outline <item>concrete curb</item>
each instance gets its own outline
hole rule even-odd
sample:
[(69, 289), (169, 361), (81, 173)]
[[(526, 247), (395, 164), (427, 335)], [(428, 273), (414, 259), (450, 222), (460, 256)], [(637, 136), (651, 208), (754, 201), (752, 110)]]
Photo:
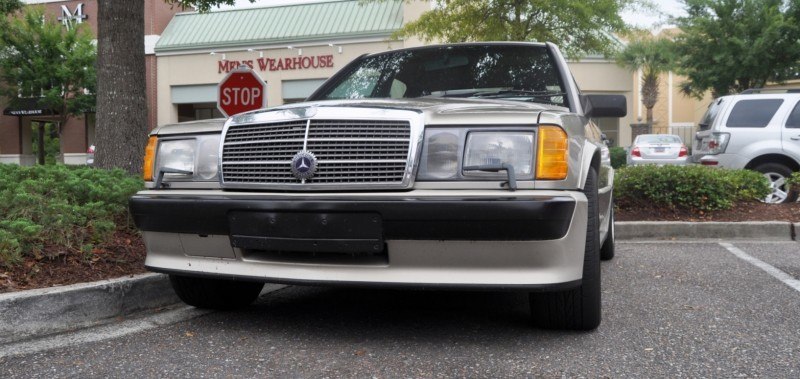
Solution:
[(663, 239), (667, 240), (676, 239), (761, 239), (790, 241), (795, 239), (795, 231), (800, 228), (800, 224), (794, 224), (787, 222), (770, 221), (766, 222), (643, 222), (615, 222), (616, 239), (622, 240)]
[(144, 310), (175, 304), (180, 301), (172, 290), (167, 275), (150, 273), (129, 277), (102, 281), (0, 294), (0, 343), (5, 343), (22, 340), (27, 338), (72, 330), (100, 324), (110, 319)]

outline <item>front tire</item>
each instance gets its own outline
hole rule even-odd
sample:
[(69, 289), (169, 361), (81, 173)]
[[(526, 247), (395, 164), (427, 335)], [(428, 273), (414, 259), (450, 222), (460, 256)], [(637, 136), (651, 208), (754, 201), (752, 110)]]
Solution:
[(259, 295), (265, 283), (191, 277), (176, 275), (169, 275), (171, 284), (178, 297), (185, 303), (200, 308), (226, 310), (240, 308), (251, 304)]
[(583, 269), (583, 275), (581, 285), (574, 289), (558, 292), (542, 293), (534, 292), (529, 295), (532, 320), (535, 326), (552, 329), (582, 330), (586, 331), (595, 329), (599, 326), (601, 319), (601, 282), (600, 259), (597, 172), (592, 167), (588, 174), (584, 191), (588, 201), (587, 209), (588, 213)]
[(766, 198), (762, 200), (766, 203), (774, 204), (795, 202), (798, 197), (798, 191), (790, 191), (786, 181), (792, 173), (792, 170), (788, 167), (779, 163), (765, 163), (754, 168), (754, 170), (761, 173), (769, 180), (772, 191)]

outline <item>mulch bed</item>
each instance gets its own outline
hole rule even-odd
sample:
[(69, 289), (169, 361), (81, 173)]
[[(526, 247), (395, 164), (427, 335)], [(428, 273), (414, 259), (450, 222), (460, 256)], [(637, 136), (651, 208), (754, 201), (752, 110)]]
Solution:
[(615, 215), (617, 221), (674, 221), (707, 222), (711, 221), (724, 222), (763, 221), (775, 221), (800, 222), (800, 203), (778, 204), (766, 204), (758, 202), (737, 204), (733, 209), (710, 212), (683, 210), (678, 210), (655, 206), (651, 204), (638, 204), (634, 205), (618, 204)]
[[(68, 252), (57, 246), (45, 246), (43, 257), (35, 258), (27, 258), (23, 264), (12, 270), (0, 268), (0, 293), (95, 281), (133, 275), (146, 272), (144, 265), (146, 250), (139, 234), (129, 229), (119, 229), (115, 233), (111, 242), (95, 248), (89, 255), (78, 252)], [(697, 211), (677, 210), (645, 204), (619, 204), (615, 215), (617, 221), (690, 221), (694, 222), (715, 221), (777, 221), (800, 222), (800, 203), (773, 205), (754, 203), (742, 203), (733, 209), (708, 213)]]
[(74, 251), (67, 251), (59, 246), (44, 246), (42, 256), (37, 258), (29, 257), (22, 264), (11, 270), (0, 267), (0, 293), (31, 289), (65, 285), (122, 277), (147, 272), (143, 265), (146, 252), (142, 239), (137, 232), (125, 229), (118, 229), (108, 243), (94, 248), (91, 253), (86, 254)]

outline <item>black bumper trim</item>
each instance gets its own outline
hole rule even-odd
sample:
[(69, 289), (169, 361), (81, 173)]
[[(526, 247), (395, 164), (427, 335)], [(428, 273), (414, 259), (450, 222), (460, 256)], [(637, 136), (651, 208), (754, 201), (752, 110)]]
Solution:
[(560, 196), (532, 199), (509, 196), (490, 200), (471, 198), (331, 198), (321, 197), (279, 198), (263, 195), (241, 198), (221, 196), (193, 196), (135, 195), (130, 200), (130, 209), (138, 229), (145, 231), (210, 235), (231, 235), (229, 216), (232, 212), (276, 213), (300, 213), (322, 215), (372, 213), (379, 215), (382, 226), (381, 234), (384, 240), (458, 240), (481, 241), (524, 241), (561, 239), (568, 232), (576, 203), (572, 197)]
[(582, 279), (567, 282), (548, 284), (483, 284), (421, 283), (375, 282), (337, 281), (326, 281), (260, 277), (256, 277), (199, 273), (190, 271), (176, 270), (145, 266), (149, 271), (171, 275), (187, 276), (191, 277), (256, 282), (291, 285), (339, 287), (366, 288), (403, 289), (438, 290), (490, 291), (515, 291), (538, 292), (556, 292), (574, 289), (582, 285)]

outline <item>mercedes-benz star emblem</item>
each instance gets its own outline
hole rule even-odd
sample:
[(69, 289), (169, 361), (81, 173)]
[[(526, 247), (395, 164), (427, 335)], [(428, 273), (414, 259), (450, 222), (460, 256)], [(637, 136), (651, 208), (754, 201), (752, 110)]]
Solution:
[(299, 152), (293, 157), (291, 171), (296, 178), (303, 181), (307, 180), (313, 177), (317, 169), (317, 159), (311, 152), (305, 151)]

